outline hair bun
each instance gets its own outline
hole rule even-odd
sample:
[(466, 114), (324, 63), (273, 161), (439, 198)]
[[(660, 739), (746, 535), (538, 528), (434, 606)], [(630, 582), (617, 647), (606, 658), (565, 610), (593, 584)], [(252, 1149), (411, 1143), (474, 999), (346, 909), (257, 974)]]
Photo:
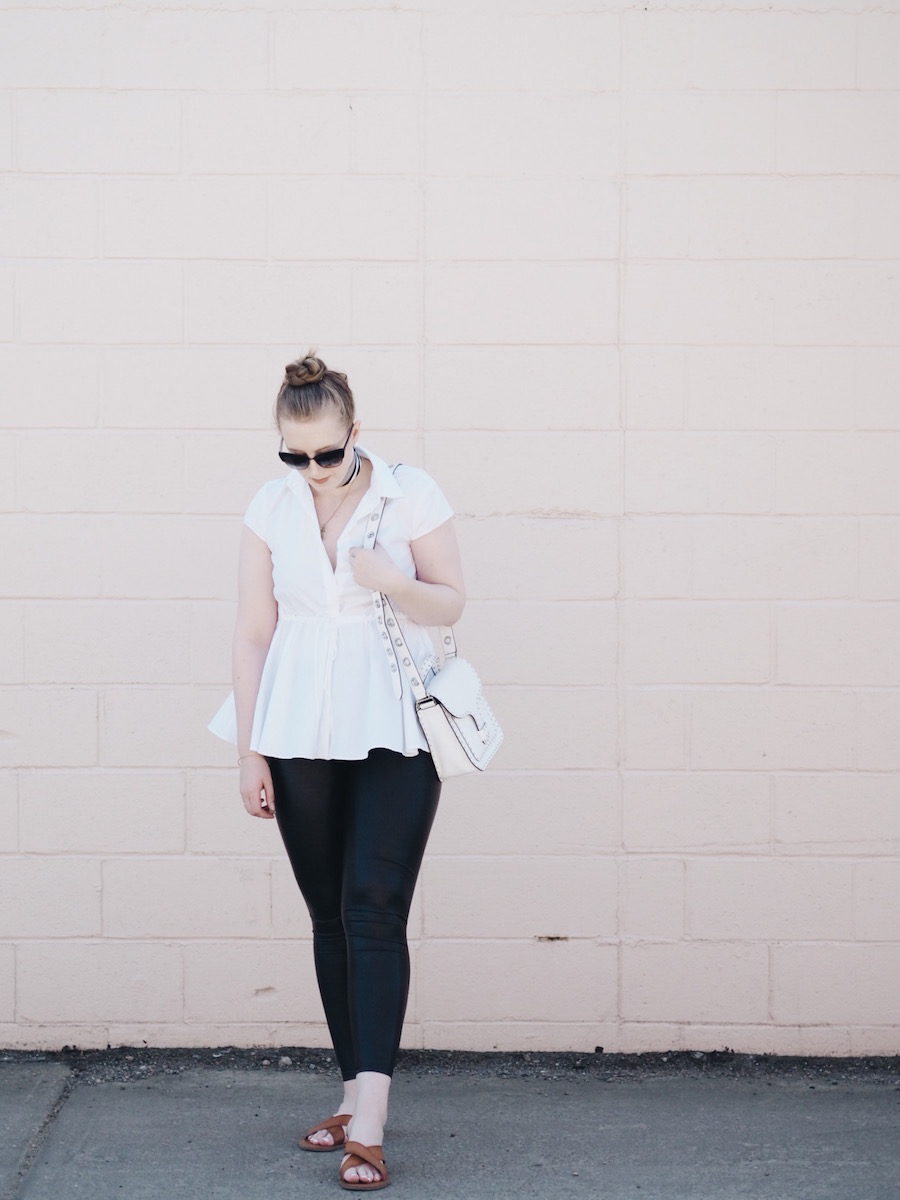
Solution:
[(285, 383), (291, 387), (298, 387), (319, 382), (324, 376), (327, 370), (326, 364), (311, 351), (305, 357), (288, 364), (285, 369)]

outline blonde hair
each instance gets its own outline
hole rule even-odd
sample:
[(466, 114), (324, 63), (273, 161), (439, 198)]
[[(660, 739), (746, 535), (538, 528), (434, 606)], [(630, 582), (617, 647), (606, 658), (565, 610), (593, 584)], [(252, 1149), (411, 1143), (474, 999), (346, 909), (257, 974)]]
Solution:
[(355, 419), (354, 399), (345, 374), (329, 369), (317, 355), (315, 350), (310, 350), (306, 356), (288, 364), (285, 369), (285, 377), (278, 392), (275, 404), (276, 425), (284, 418), (295, 419), (306, 419), (316, 414), (329, 405), (337, 407), (351, 426)]

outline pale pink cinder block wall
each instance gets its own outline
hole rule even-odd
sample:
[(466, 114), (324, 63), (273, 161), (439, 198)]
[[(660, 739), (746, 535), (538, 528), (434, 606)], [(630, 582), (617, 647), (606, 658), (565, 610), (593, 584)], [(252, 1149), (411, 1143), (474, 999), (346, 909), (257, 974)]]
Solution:
[(0, 5), (0, 499), (3, 567), (0, 573), (0, 1045), (325, 1044), (304, 912), (272, 829), (243, 815), (229, 751), (204, 730), (227, 687), (240, 515), (255, 486), (278, 471), (269, 409), (284, 361), (310, 344), (351, 374), (371, 447), (432, 469), (457, 507), (471, 600), (459, 632), (506, 726), (507, 743), (487, 777), (448, 785), (412, 917), (415, 975), (404, 1042), (414, 1046), (647, 1050), (675, 1047), (832, 1053), (900, 1052), (900, 552), (900, 15), (855, 1), (721, 6), (493, 0), (204, 4), (183, 0), (144, 5), (53, 1)]

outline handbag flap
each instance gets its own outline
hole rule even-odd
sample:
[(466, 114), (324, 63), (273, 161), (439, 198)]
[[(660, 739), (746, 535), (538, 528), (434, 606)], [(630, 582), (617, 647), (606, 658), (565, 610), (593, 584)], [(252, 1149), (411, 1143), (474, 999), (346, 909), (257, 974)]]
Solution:
[[(480, 680), (473, 666), (466, 660), (458, 657), (454, 657), (447, 660), (444, 664), (431, 678), (426, 681), (428, 693), (436, 699), (455, 717), (474, 715), (478, 712), (482, 689)], [(476, 719), (476, 724), (480, 725), (484, 722)]]

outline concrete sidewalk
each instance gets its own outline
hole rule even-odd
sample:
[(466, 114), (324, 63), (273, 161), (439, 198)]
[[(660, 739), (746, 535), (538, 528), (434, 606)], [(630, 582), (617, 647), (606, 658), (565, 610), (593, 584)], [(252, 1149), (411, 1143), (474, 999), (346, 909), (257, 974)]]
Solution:
[[(900, 1061), (780, 1060), (709, 1056), (441, 1055), (406, 1053), (397, 1072), (385, 1148), (394, 1194), (414, 1200), (543, 1197), (752, 1200), (898, 1200), (900, 1196)], [(121, 1051), (81, 1055), (0, 1054), (0, 1197), (4, 1200), (60, 1200), (83, 1196), (96, 1200), (195, 1200), (199, 1197), (304, 1200), (346, 1195), (337, 1187), (338, 1154), (305, 1154), (296, 1147), (297, 1134), (331, 1111), (337, 1096), (336, 1074), (320, 1051)], [(290, 1065), (277, 1066), (283, 1054), (293, 1057)]]

